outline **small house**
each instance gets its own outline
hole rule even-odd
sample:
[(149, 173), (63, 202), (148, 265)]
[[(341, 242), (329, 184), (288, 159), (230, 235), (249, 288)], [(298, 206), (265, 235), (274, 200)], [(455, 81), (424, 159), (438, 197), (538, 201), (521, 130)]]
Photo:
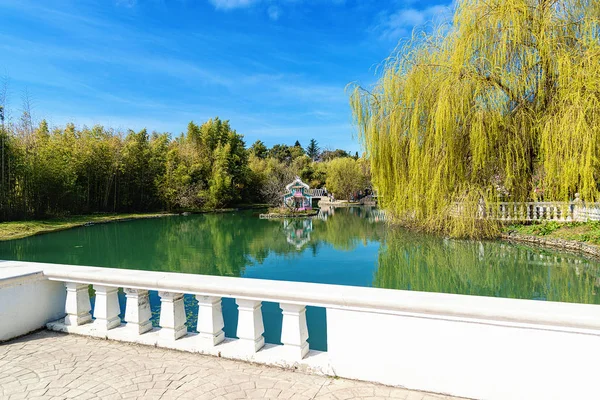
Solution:
[(308, 210), (312, 209), (312, 195), (309, 193), (310, 189), (308, 185), (303, 182), (299, 177), (296, 177), (294, 181), (286, 186), (286, 192), (283, 197), (284, 204), (288, 207), (293, 208), (300, 211), (304, 210)]

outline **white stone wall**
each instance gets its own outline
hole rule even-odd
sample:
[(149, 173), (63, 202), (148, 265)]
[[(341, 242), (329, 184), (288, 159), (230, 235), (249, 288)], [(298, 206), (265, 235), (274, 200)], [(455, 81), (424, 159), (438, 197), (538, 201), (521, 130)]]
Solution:
[(530, 327), (523, 324), (507, 324), (445, 317), (394, 315), (329, 309), (327, 313), (328, 333), (328, 352), (331, 368), (341, 377), (370, 381), (408, 388), (480, 399), (516, 399), (533, 400), (598, 398), (597, 371), (594, 361), (600, 358), (600, 337), (597, 332), (587, 334), (554, 327)]
[(6, 281), (0, 287), (0, 342), (14, 338), (44, 327), (46, 323), (61, 318), (65, 316), (65, 303), (66, 293), (64, 283), (40, 279), (35, 274), (22, 279)]

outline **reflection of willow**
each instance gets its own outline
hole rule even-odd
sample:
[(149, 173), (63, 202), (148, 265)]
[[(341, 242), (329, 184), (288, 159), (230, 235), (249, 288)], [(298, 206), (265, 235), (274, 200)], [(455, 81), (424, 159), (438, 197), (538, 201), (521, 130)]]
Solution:
[(317, 242), (321, 241), (331, 244), (336, 250), (352, 250), (356, 248), (359, 243), (366, 244), (371, 241), (378, 241), (383, 238), (385, 231), (385, 224), (374, 224), (368, 221), (374, 209), (366, 207), (335, 208), (335, 212), (330, 212), (326, 221), (315, 219), (313, 223), (314, 229), (312, 236), (312, 240)]
[(374, 283), (376, 287), (432, 292), (455, 293), (499, 297), (600, 304), (597, 267), (575, 256), (561, 255), (547, 251), (499, 243), (444, 240), (424, 235), (417, 235), (401, 230), (388, 232), (386, 245), (381, 247), (379, 256), (378, 269), (375, 274)]

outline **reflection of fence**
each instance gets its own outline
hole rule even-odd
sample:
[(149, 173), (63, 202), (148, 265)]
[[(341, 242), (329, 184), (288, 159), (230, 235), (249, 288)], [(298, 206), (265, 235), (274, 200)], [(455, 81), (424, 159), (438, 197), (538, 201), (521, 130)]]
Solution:
[(372, 222), (382, 222), (386, 221), (386, 214), (384, 210), (378, 209), (374, 209), (370, 211), (369, 216), (369, 221)]
[[(382, 222), (386, 221), (386, 215), (385, 211), (380, 209), (374, 208), (365, 208), (365, 212), (364, 216), (369, 222), (373, 223)], [(335, 206), (328, 206), (326, 207), (321, 207), (316, 217), (318, 219), (323, 221), (327, 221), (329, 217), (335, 214)]]

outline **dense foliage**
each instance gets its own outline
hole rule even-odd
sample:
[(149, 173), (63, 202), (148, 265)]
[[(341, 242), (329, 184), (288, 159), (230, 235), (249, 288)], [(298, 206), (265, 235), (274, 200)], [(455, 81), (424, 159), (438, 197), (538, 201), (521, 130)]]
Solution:
[(0, 220), (7, 220), (99, 212), (133, 212), (163, 210), (195, 210), (220, 208), (243, 203), (279, 203), (285, 186), (296, 176), (300, 176), (313, 187), (321, 187), (325, 184), (327, 163), (322, 161), (315, 141), (312, 147), (314, 160), (307, 155), (298, 141), (292, 146), (278, 144), (269, 149), (260, 140), (247, 149), (242, 135), (233, 130), (228, 122), (215, 118), (200, 125), (190, 122), (185, 133), (175, 137), (165, 133), (149, 133), (146, 129), (136, 132), (131, 130), (124, 134), (98, 126), (78, 129), (72, 124), (52, 130), (44, 120), (34, 127), (27, 111), (17, 123), (5, 123), (0, 131)]
[(459, 0), (452, 25), (440, 27), (435, 33), (416, 36), (385, 63), (382, 76), (371, 92), (357, 87), (351, 101), (362, 139), (372, 163), (373, 179), (385, 206), (399, 220), (459, 236), (484, 236), (496, 233), (498, 227), (480, 218), (483, 201), (569, 200), (579, 191), (584, 201), (597, 201), (600, 196), (598, 182), (600, 178), (600, 2), (593, 0), (557, 0), (553, 1), (523, 0)]

